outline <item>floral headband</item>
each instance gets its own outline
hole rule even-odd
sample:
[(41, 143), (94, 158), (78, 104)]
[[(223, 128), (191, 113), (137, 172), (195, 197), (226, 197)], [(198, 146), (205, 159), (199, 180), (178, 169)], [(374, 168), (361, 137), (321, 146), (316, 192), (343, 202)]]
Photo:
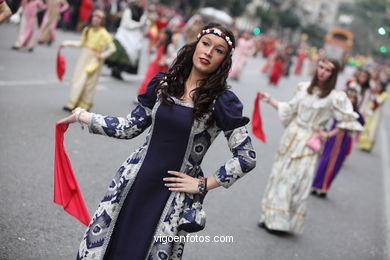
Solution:
[(332, 70), (336, 68), (336, 66), (331, 62), (327, 59), (323, 59), (319, 62), (326, 65), (330, 67), (331, 67)]
[(197, 35), (197, 37), (198, 41), (203, 35), (209, 34), (213, 34), (218, 36), (224, 39), (227, 43), (230, 48), (230, 53), (231, 55), (234, 51), (234, 45), (232, 41), (228, 35), (220, 30), (221, 29), (215, 28), (211, 28), (203, 30)]
[(352, 87), (348, 87), (345, 92), (348, 94), (355, 96), (359, 95), (358, 94), (358, 92), (356, 88)]

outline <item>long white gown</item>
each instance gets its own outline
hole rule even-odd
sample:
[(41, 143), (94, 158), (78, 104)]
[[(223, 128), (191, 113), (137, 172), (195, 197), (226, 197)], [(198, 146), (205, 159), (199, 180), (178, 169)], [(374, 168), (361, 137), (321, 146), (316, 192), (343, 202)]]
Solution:
[(278, 111), (279, 116), (286, 129), (281, 138), (273, 164), (272, 169), (262, 202), (262, 210), (260, 222), (265, 223), (267, 227), (271, 229), (290, 232), (301, 233), (303, 229), (303, 224), (307, 209), (307, 199), (310, 193), (316, 165), (321, 152), (315, 152), (309, 148), (306, 144), (308, 140), (313, 134), (313, 128), (318, 127), (325, 128), (329, 119), (335, 118), (338, 122), (337, 127), (354, 131), (361, 131), (364, 129), (357, 120), (358, 116), (354, 111), (351, 103), (343, 91), (333, 90), (326, 98), (318, 98), (316, 88), (312, 95), (308, 94), (307, 89), (311, 83), (300, 83), (293, 99), (288, 102), (279, 102)]

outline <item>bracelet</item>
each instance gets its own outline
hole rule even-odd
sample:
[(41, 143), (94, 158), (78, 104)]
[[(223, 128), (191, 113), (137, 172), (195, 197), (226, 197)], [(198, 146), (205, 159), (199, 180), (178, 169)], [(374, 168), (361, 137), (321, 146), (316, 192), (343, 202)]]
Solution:
[(266, 103), (270, 104), (271, 98), (271, 97), (268, 93), (265, 95), (267, 98), (266, 102), (265, 100)]
[(207, 178), (200, 177), (202, 178), (199, 179), (198, 186), (198, 190), (200, 194), (204, 196), (205, 194), (206, 196), (207, 190)]
[(80, 123), (82, 129), (84, 129), (84, 127), (83, 122), (80, 121), (80, 117), (81, 113), (86, 111), (86, 109), (79, 107), (78, 106), (75, 110), (75, 116), (76, 122)]

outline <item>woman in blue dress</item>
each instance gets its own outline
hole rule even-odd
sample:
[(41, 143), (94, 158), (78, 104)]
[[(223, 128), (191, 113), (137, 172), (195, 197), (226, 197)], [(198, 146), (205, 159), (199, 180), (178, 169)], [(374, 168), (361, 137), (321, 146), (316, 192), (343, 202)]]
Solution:
[[(226, 82), (232, 62), (231, 58), (235, 45), (234, 35), (227, 29), (217, 24), (209, 24), (200, 32), (196, 41), (183, 47), (168, 72), (157, 74), (148, 85), (146, 93), (138, 96), (139, 105), (125, 118), (99, 115), (75, 108), (71, 116), (61, 119), (61, 123), (77, 123), (88, 124), (89, 132), (127, 140), (133, 138), (150, 128), (145, 143), (129, 156), (116, 173), (90, 223), (79, 248), (77, 259), (181, 259), (186, 239), (174, 240), (173, 238), (184, 238), (188, 232), (197, 232), (205, 227), (205, 214), (202, 208), (203, 199), (207, 191), (222, 186), (227, 188), (255, 167), (256, 155), (246, 128), (249, 119), (242, 115), (242, 104), (234, 93), (229, 90)], [(200, 166), (204, 156), (213, 141), (222, 130), (233, 156), (212, 175), (205, 178)], [(153, 239), (156, 237), (165, 237), (166, 239)]]

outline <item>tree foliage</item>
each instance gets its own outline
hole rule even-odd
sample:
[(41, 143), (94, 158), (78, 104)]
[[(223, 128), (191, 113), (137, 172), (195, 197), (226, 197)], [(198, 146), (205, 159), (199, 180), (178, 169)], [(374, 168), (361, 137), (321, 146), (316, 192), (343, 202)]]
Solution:
[(354, 16), (353, 22), (349, 25), (349, 29), (355, 34), (354, 49), (356, 52), (368, 54), (376, 52), (372, 51), (378, 49), (378, 46), (385, 44), (389, 41), (384, 37), (377, 34), (377, 29), (382, 26), (387, 27), (387, 30), (390, 30), (389, 19), (386, 14), (386, 8), (389, 8), (390, 2), (386, 0), (359, 0), (354, 3), (348, 4), (342, 4), (338, 13), (342, 13)]
[(294, 14), (290, 12), (286, 11), (278, 11), (277, 14), (280, 25), (285, 28), (289, 28), (294, 29), (300, 26), (300, 21), (298, 17)]
[(312, 45), (318, 47), (322, 47), (324, 42), (324, 37), (326, 33), (326, 31), (320, 27), (316, 25), (310, 25), (303, 28), (302, 29), (302, 33), (304, 33), (308, 35), (308, 42)]

